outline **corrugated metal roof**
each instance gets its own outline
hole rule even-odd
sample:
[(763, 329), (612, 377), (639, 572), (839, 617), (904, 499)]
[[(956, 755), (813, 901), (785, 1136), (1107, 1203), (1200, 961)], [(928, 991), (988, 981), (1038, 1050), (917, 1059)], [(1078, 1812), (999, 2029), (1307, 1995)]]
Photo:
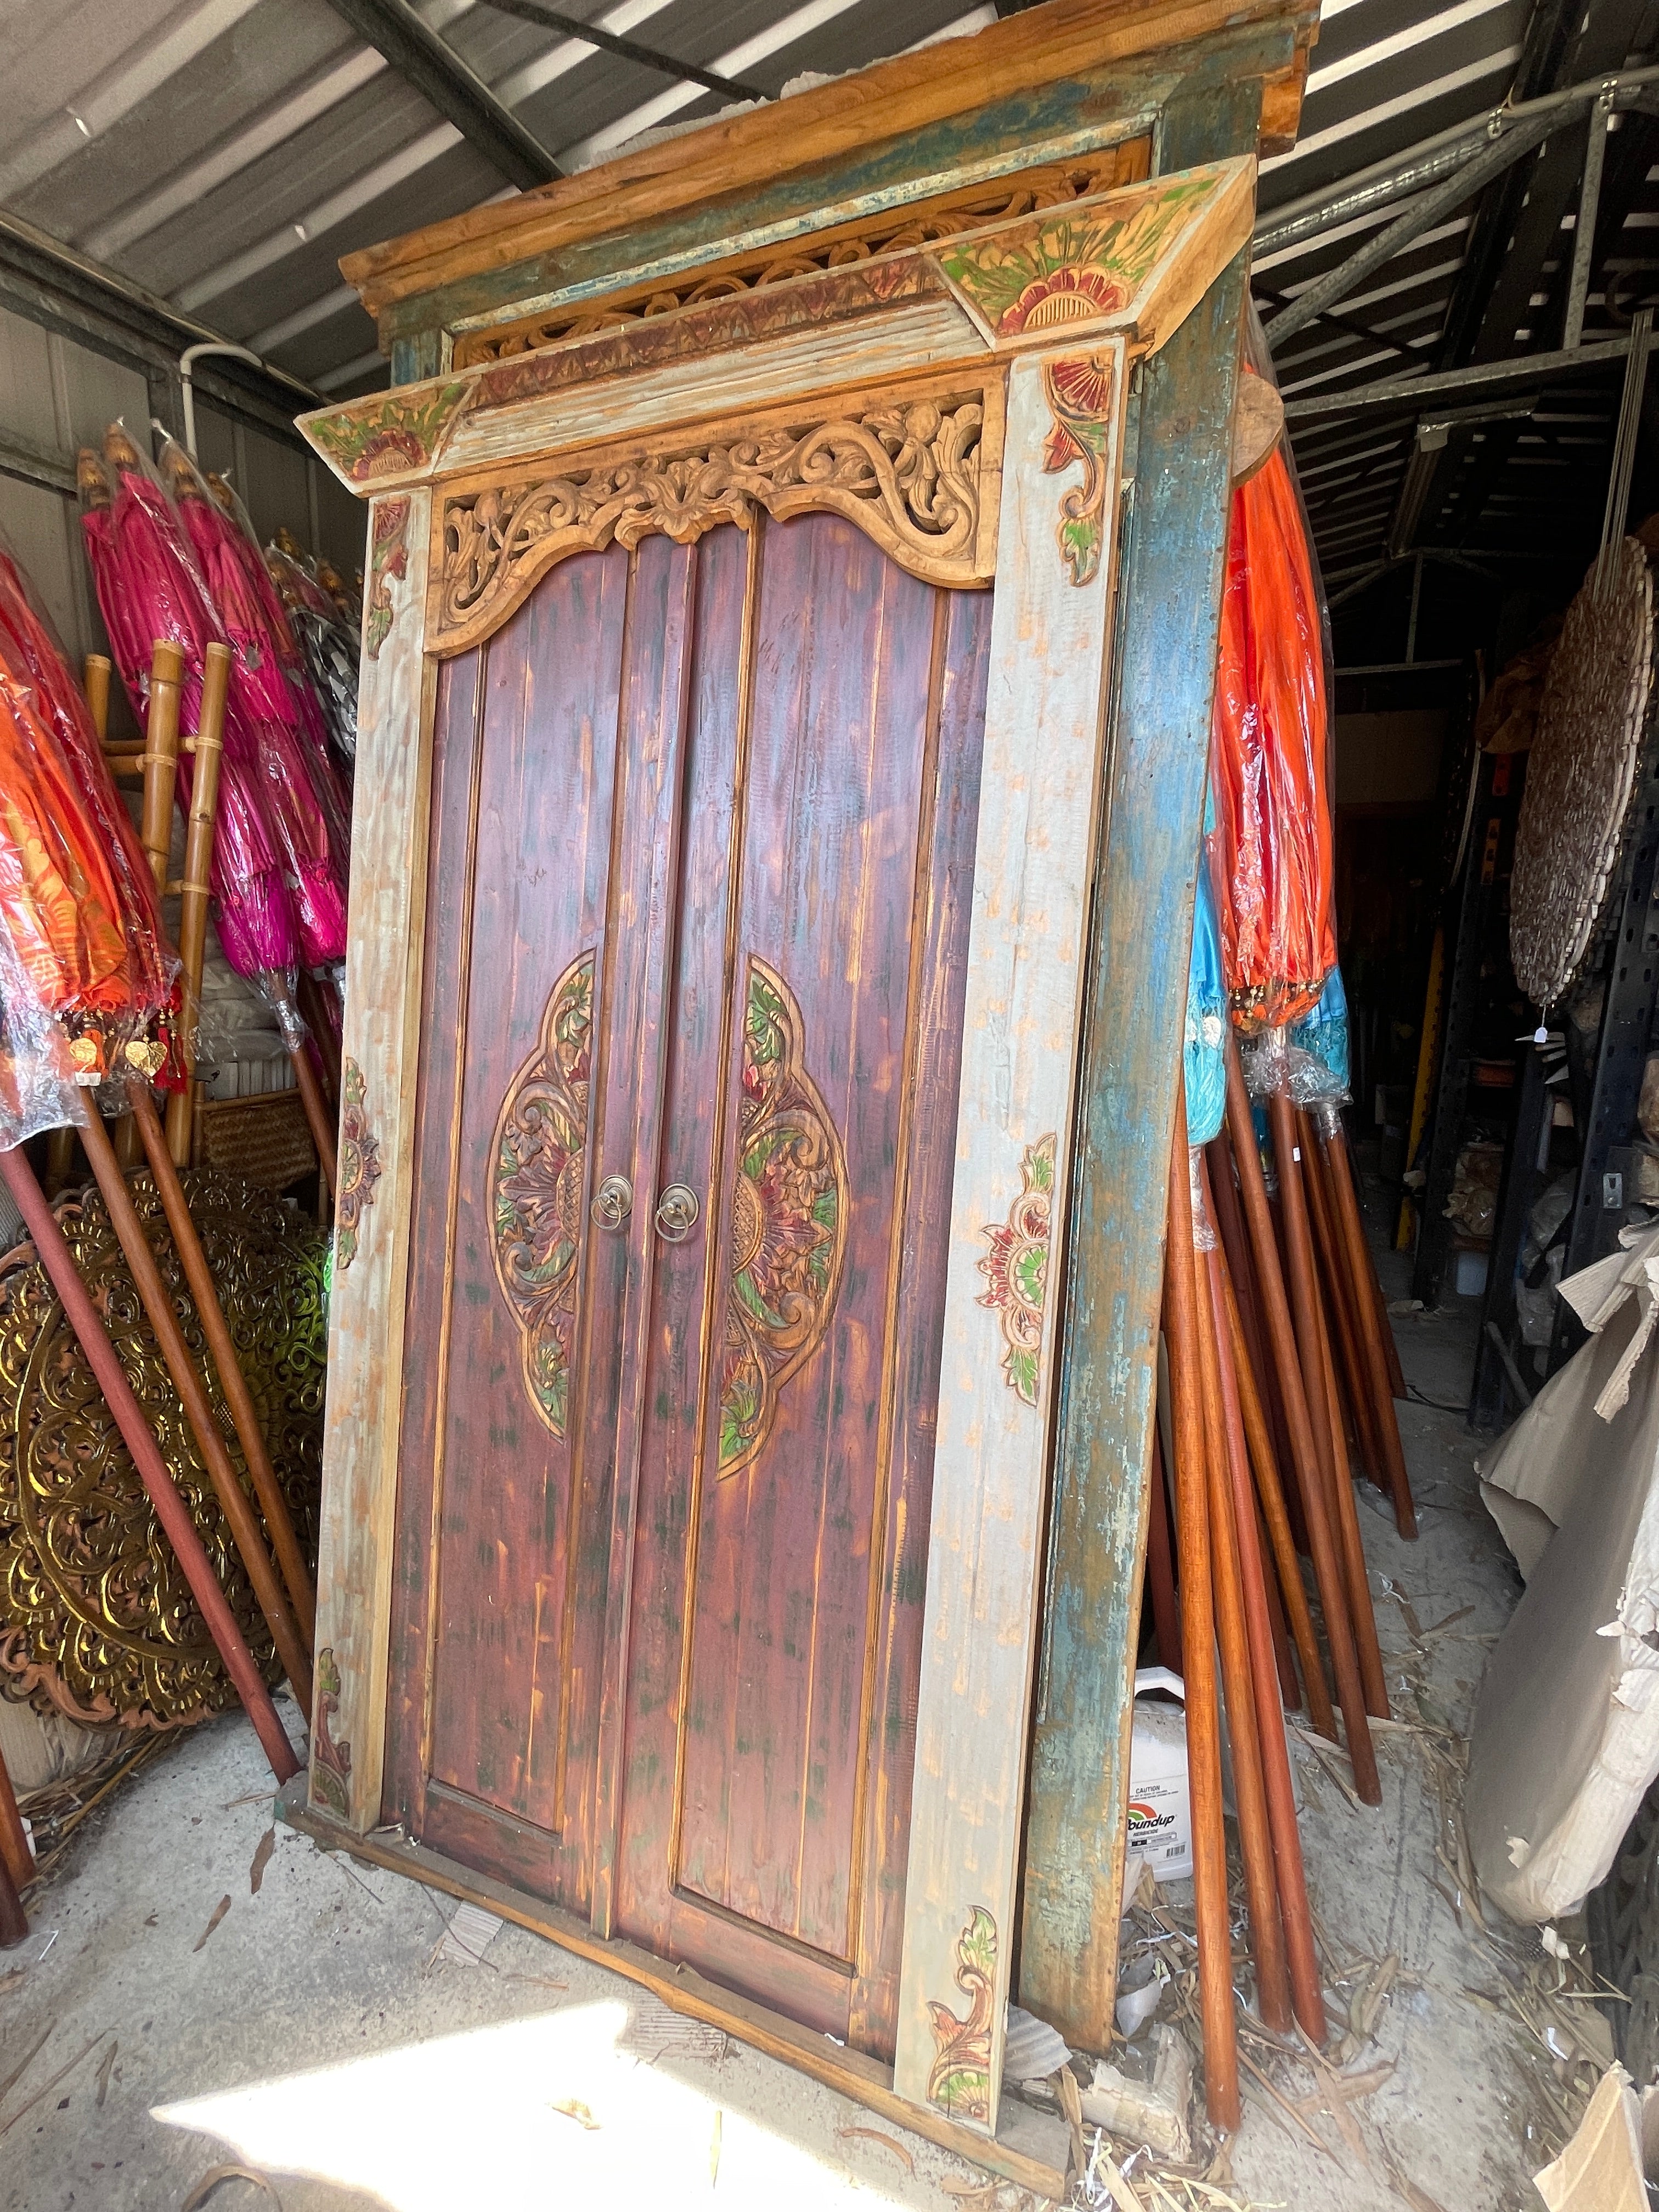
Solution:
[[(0, 205), (329, 395), (368, 387), (386, 375), (372, 324), (337, 273), (340, 255), (508, 192), (498, 171), (322, 0), (0, 0), (9, 97), (0, 112)], [(1328, 203), (1503, 106), (1650, 57), (1659, 40), (1652, 0), (1331, 0), (1324, 11), (1296, 149), (1262, 167), (1262, 229)], [(1419, 455), (1419, 414), (1302, 422), (1293, 434), (1322, 556), (1337, 588), (1415, 550), (1495, 559), (1593, 542), (1619, 389), (1616, 369), (1545, 390), (1529, 411), (1455, 424), (1430, 462)], [(1534, 155), (1432, 225), (1282, 346), (1277, 365), (1292, 399), (1560, 344), (1586, 126), (1582, 109)], [(726, 98), (479, 0), (421, 0), (418, 13), (564, 169), (582, 165), (646, 128), (715, 113)], [(803, 71), (842, 71), (995, 14), (950, 0), (568, 0), (567, 13), (774, 95)], [(1633, 308), (1659, 292), (1659, 119), (1629, 111), (1613, 117), (1584, 330), (1587, 338), (1626, 328)], [(1253, 277), (1267, 321), (1410, 204), (1398, 198), (1358, 214), (1339, 210), (1307, 238), (1263, 248)]]

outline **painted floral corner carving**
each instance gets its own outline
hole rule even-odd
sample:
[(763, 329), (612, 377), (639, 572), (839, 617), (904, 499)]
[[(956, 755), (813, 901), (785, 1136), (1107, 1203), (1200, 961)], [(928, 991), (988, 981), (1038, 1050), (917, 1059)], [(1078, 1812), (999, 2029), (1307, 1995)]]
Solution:
[(991, 2060), (998, 1938), (995, 1921), (989, 1910), (975, 1907), (957, 1945), (956, 1984), (969, 2001), (966, 2017), (959, 2016), (947, 2003), (928, 1999), (927, 2010), (936, 2051), (926, 2091), (930, 2102), (952, 2117), (990, 2124)]
[(1079, 462), (1084, 471), (1084, 484), (1066, 489), (1060, 500), (1058, 542), (1073, 585), (1087, 586), (1098, 574), (1103, 544), (1115, 389), (1115, 363), (1110, 354), (1060, 357), (1043, 363), (1043, 383), (1054, 422), (1042, 449), (1045, 472), (1057, 472)]
[(375, 501), (372, 512), (368, 586), (365, 613), (365, 645), (369, 658), (377, 658), (393, 625), (397, 611), (390, 592), (390, 582), (407, 578), (407, 531), (413, 502), (406, 494)]
[(349, 1055), (342, 1063), (342, 1100), (336, 1218), (335, 1265), (337, 1273), (349, 1269), (356, 1254), (364, 1212), (372, 1204), (381, 1171), (379, 1139), (368, 1130), (365, 1108), (366, 1089), (362, 1069)]
[(386, 478), (407, 476), (427, 467), (467, 396), (469, 383), (458, 380), (438, 384), (403, 387), (302, 419), (300, 428), (349, 482), (362, 486)]
[(995, 341), (1040, 338), (1073, 324), (1127, 317), (1141, 299), (1160, 261), (1188, 228), (1216, 192), (1221, 173), (1211, 169), (1163, 179), (1122, 191), (1085, 211), (1053, 213), (1018, 226), (941, 246), (935, 257), (941, 270)]
[(731, 1477), (760, 1454), (773, 1425), (780, 1393), (824, 1339), (840, 1286), (848, 1214), (848, 1173), (842, 1139), (805, 1065), (804, 1026), (799, 1006), (780, 975), (751, 956), (744, 1013), (737, 1160), (727, 1228), (727, 1273), (718, 1455), (720, 1478)]
[(338, 1713), (342, 1681), (332, 1647), (325, 1645), (318, 1650), (315, 1669), (315, 1695), (310, 1772), (311, 1802), (342, 1820), (349, 1819), (351, 1758), (349, 1743), (333, 1737), (332, 1724)]
[(1057, 1138), (1051, 1133), (1026, 1149), (1022, 1165), (1022, 1188), (1004, 1222), (981, 1231), (991, 1249), (977, 1263), (989, 1286), (978, 1303), (1000, 1313), (1004, 1345), (1002, 1364), (1008, 1386), (1024, 1404), (1036, 1406), (1051, 1238)]
[(549, 996), (538, 1048), (516, 1075), (504, 1098), (493, 1141), (490, 1211), (493, 1251), (498, 1283), (519, 1330), (523, 1383), (539, 1420), (558, 1439), (567, 1433), (579, 1261), (586, 1178), (595, 954), (588, 950), (563, 969)]

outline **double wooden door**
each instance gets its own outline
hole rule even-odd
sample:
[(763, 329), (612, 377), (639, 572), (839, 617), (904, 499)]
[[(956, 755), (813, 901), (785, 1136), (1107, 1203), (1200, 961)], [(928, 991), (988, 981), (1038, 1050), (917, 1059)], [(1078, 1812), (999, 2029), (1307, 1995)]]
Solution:
[(567, 557), (486, 643), (441, 666), (435, 729), (386, 1811), (441, 1851), (874, 2052), (891, 2054), (896, 1993), (991, 592), (942, 591), (905, 572), (847, 520), (811, 514)]

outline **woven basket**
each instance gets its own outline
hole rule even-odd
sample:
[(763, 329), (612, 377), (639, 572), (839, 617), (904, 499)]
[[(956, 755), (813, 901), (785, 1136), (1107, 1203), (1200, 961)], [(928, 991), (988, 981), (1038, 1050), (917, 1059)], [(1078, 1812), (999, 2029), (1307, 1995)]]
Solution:
[(201, 1100), (196, 1110), (192, 1164), (228, 1172), (268, 1188), (280, 1190), (318, 1172), (319, 1160), (298, 1091), (283, 1091), (225, 1100)]

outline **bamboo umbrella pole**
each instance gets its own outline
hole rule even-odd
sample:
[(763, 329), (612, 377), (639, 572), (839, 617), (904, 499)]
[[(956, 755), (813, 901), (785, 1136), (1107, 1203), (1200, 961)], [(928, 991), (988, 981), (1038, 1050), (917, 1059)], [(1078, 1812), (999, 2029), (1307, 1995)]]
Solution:
[(100, 744), (106, 741), (112, 665), (109, 656), (91, 653), (85, 656), (83, 665), (83, 689), (96, 734)]
[(1360, 1347), (1347, 1257), (1334, 1214), (1334, 1205), (1310, 1115), (1304, 1109), (1297, 1111), (1297, 1125), (1316, 1266), (1316, 1280), (1322, 1284), (1324, 1310), (1343, 1397), (1351, 1413), (1354, 1439), (1364, 1474), (1379, 1489), (1388, 1489), (1389, 1483), (1370, 1398), (1367, 1370)]
[(150, 696), (146, 719), (143, 808), (140, 836), (158, 890), (166, 889), (171, 847), (172, 823), (176, 781), (184, 656), (178, 645), (159, 639), (154, 644), (150, 675)]
[(330, 1197), (333, 1199), (337, 1188), (337, 1170), (335, 1133), (320, 1087), (303, 1041), (289, 1051), (308, 1127), (319, 1156)]
[(1339, 1121), (1333, 1131), (1320, 1133), (1319, 1150), (1327, 1172), (1358, 1315), (1358, 1334), (1364, 1365), (1363, 1378), (1378, 1433), (1387, 1487), (1392, 1495), (1398, 1529), (1402, 1537), (1413, 1540), (1419, 1532), (1394, 1404), (1395, 1392), (1383, 1347), (1393, 1343), (1386, 1316), (1379, 1315), (1376, 1278), (1359, 1216)]
[[(1209, 1534), (1217, 1637), (1230, 1734), (1234, 1792), (1261, 2015), (1274, 2033), (1289, 2033), (1292, 2017), (1291, 1987), (1275, 1869), (1273, 1835), (1269, 1811), (1239, 1542), (1230, 1498), (1229, 1443), (1224, 1419), (1223, 1386), (1206, 1286), (1213, 1251), (1195, 1256), (1199, 1311), (1197, 1325), (1198, 1378), (1205, 1413)], [(1270, 1650), (1266, 1660), (1275, 1697), (1276, 1685)]]
[(1320, 1364), (1328, 1427), (1337, 1474), (1332, 1498), (1366, 1711), (1372, 1717), (1387, 1720), (1390, 1712), (1358, 1519), (1354, 1486), (1348, 1468), (1334, 1365), (1322, 1309), (1315, 1309), (1315, 1354)]
[(33, 1881), (35, 1869), (19, 1808), (3, 1754), (0, 1754), (0, 1863), (9, 1874), (19, 1892)]
[(267, 1688), (218, 1582), (204, 1547), (62, 1235), (20, 1147), (0, 1154), (0, 1168), (77, 1338), (88, 1360), (224, 1666), (255, 1728), (280, 1787), (300, 1771)]
[(1369, 1730), (1340, 1553), (1331, 1528), (1329, 1503), (1298, 1362), (1290, 1311), (1250, 1112), (1236, 1048), (1230, 1040), (1227, 1049), (1228, 1113), (1266, 1321), (1292, 1445), (1292, 1469), (1299, 1487), (1334, 1674), (1358, 1795), (1367, 1803), (1380, 1805), (1382, 1794)]
[(1234, 2132), (1241, 2121), (1226, 1856), (1223, 1814), (1206, 1469), (1205, 1416), (1198, 1369), (1198, 1304), (1183, 1089), (1178, 1074), (1174, 1129), (1170, 1158), (1165, 1307), (1174, 1446), (1176, 1525), (1182, 1595), (1182, 1668), (1186, 1703), (1189, 1801), (1194, 1835), (1195, 1918), (1206, 2112), (1213, 2127)]
[(1148, 1529), (1147, 1577), (1160, 1663), (1178, 1668), (1182, 1647), (1180, 1607), (1175, 1585), (1168, 1500), (1156, 1413), (1152, 1426), (1149, 1478), (1151, 1493)]
[(90, 1112), (82, 1138), (141, 1300), (155, 1335), (280, 1659), (304, 1711), (311, 1710), (313, 1688), (309, 1654), (298, 1632), (257, 1517), (239, 1479), (146, 1237), (100, 1116)]
[(228, 647), (215, 641), (206, 649), (198, 727), (189, 746), (194, 756), (180, 898), (179, 956), (184, 975), (179, 1039), (185, 1082), (168, 1101), (166, 1138), (171, 1158), (179, 1167), (190, 1164), (195, 1109), (195, 1064), (223, 740), (223, 724), (232, 655)]
[(1222, 1510), (1229, 1514), (1238, 1556), (1256, 1728), (1291, 2000), (1298, 2022), (1316, 2045), (1326, 2036), (1325, 2008), (1308, 1899), (1282, 1710), (1278, 1703), (1265, 1575), (1256, 1539), (1255, 1497), (1251, 1485), (1241, 1406), (1233, 1364), (1221, 1255), (1212, 1249), (1206, 1271), (1228, 1485), (1222, 1490)]
[(304, 1645), (308, 1650), (314, 1643), (314, 1595), (304, 1559), (268, 1449), (256, 1407), (232, 1339), (223, 1310), (146, 1083), (137, 1078), (129, 1080), (129, 1094), (149, 1163), (221, 1382)]
[(1248, 1356), (1232, 1285), (1227, 1278), (1224, 1257), (1224, 1287), (1226, 1292), (1231, 1346), (1244, 1430), (1277, 1571), (1277, 1576), (1301, 1665), (1309, 1714), (1316, 1731), (1336, 1741), (1337, 1728), (1267, 1428)]

